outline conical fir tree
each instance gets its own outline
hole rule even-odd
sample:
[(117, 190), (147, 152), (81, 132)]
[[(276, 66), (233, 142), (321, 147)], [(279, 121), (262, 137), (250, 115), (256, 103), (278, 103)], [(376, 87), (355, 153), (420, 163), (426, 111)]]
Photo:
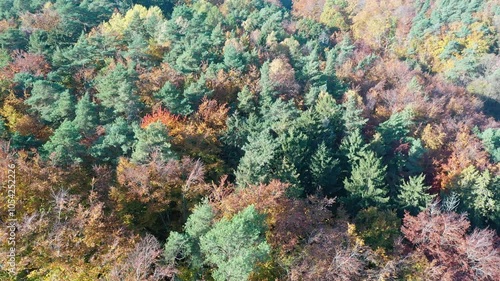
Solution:
[(348, 201), (353, 202), (357, 202), (356, 204), (360, 207), (367, 207), (373, 205), (379, 205), (387, 203), (389, 200), (387, 187), (385, 184), (386, 166), (382, 166), (381, 161), (373, 151), (367, 150), (359, 153), (359, 160), (355, 161), (352, 167), (352, 171), (350, 177), (344, 180), (344, 188), (350, 193), (349, 196)]
[(415, 214), (425, 209), (435, 196), (431, 195), (427, 193), (431, 186), (425, 186), (424, 181), (425, 177), (422, 173), (421, 175), (414, 177), (409, 177), (408, 181), (402, 183), (399, 188), (399, 193), (397, 197), (397, 201), (402, 209), (408, 210), (412, 213)]

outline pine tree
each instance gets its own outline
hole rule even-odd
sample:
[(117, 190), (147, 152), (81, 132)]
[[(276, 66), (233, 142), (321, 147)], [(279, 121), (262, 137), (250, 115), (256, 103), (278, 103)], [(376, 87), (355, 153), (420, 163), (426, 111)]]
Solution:
[(308, 82), (312, 86), (320, 86), (326, 84), (325, 78), (323, 74), (320, 70), (320, 67), (317, 48), (315, 48), (309, 55), (304, 58), (305, 60), (304, 66), (302, 69), (302, 79)]
[(246, 62), (242, 52), (237, 50), (235, 46), (233, 44), (229, 43), (223, 48), (224, 59), (224, 63), (228, 68), (242, 71), (245, 68)]
[(78, 130), (85, 136), (88, 136), (93, 134), (99, 122), (98, 119), (97, 106), (91, 101), (88, 93), (86, 93), (80, 100), (76, 106), (75, 115), (76, 115), (73, 123)]
[(212, 93), (212, 90), (209, 90), (206, 86), (206, 80), (204, 74), (196, 81), (191, 83), (188, 87), (184, 89), (183, 95), (184, 97), (185, 103), (189, 104), (189, 108), (188, 113), (189, 114), (196, 110), (200, 103), (203, 97), (210, 97)]
[(33, 88), (31, 92), (31, 96), (25, 100), (25, 104), (29, 105), (33, 111), (37, 112), (43, 120), (53, 123), (61, 122), (65, 119), (69, 119), (73, 118), (74, 112), (74, 97), (66, 90), (57, 84), (40, 80), (33, 83)]
[(205, 262), (217, 266), (212, 275), (215, 280), (219, 281), (237, 281), (246, 280), (254, 268), (257, 262), (264, 262), (268, 257), (270, 250), (270, 246), (266, 243), (265, 234), (266, 227), (265, 222), (265, 216), (259, 214), (255, 209), (253, 204), (237, 214), (230, 221), (224, 218), (213, 226), (213, 228), (200, 238), (200, 247), (202, 252), (205, 256)]
[(259, 82), (260, 90), (259, 102), (262, 108), (269, 107), (276, 98), (279, 93), (276, 92), (274, 82), (270, 79), (269, 75), (270, 71), (270, 62), (266, 61), (262, 66), (260, 70), (260, 78)]
[(210, 39), (212, 46), (217, 48), (222, 46), (224, 44), (225, 40), (225, 35), (221, 25), (221, 23), (219, 23), (212, 31), (210, 38)]
[(253, 93), (249, 90), (247, 86), (244, 86), (242, 90), (238, 93), (238, 109), (242, 111), (243, 113), (247, 113), (254, 112), (256, 108), (255, 99)]
[(358, 105), (358, 101), (360, 98), (358, 94), (353, 91), (348, 91), (345, 95), (346, 100), (343, 104), (344, 110), (344, 114), (342, 118), (344, 122), (345, 130), (346, 133), (351, 132), (357, 129), (361, 129), (368, 120), (362, 117), (362, 109), (360, 109)]
[(361, 154), (367, 151), (368, 145), (364, 141), (362, 136), (360, 130), (355, 130), (350, 132), (347, 136), (343, 138), (340, 146), (340, 150), (347, 159), (349, 164), (353, 165), (354, 163), (360, 159), (360, 154)]
[(105, 131), (105, 135), (100, 137), (91, 148), (91, 155), (103, 161), (116, 161), (119, 156), (129, 156), (132, 150), (134, 143), (134, 131), (131, 129), (134, 125), (127, 122), (124, 117), (118, 117), (114, 122), (104, 126)]
[(181, 91), (176, 86), (171, 83), (167, 81), (157, 94), (155, 94), (155, 97), (161, 100), (162, 104), (172, 113), (174, 114), (187, 115), (192, 112), (191, 108), (188, 102), (184, 97)]
[(481, 139), (486, 150), (491, 156), (492, 159), (494, 163), (496, 163), (500, 162), (500, 129), (496, 128), (490, 128), (488, 129), (487, 129), (483, 132), (479, 134), (478, 135), (480, 139)]
[(399, 187), (399, 193), (397, 196), (397, 200), (401, 208), (405, 210), (409, 210), (414, 215), (423, 210), (427, 208), (430, 203), (435, 196), (427, 193), (431, 187), (429, 186), (425, 186), (424, 183), (425, 176), (422, 174), (416, 177), (410, 176), (408, 181), (404, 181)]
[(124, 65), (119, 64), (105, 75), (98, 78), (96, 87), (98, 91), (97, 96), (100, 100), (102, 105), (109, 111), (106, 117), (109, 119), (115, 118), (119, 116), (123, 116), (128, 120), (133, 120), (137, 119), (141, 104), (139, 100), (139, 96), (136, 93), (135, 81), (137, 77), (137, 73), (132, 69), (126, 69)]
[(410, 127), (413, 123), (412, 118), (413, 118), (413, 114), (411, 109), (406, 109), (402, 111), (392, 114), (390, 118), (386, 121), (382, 123), (377, 127), (377, 131), (380, 135), (380, 143), (380, 147), (378, 152), (384, 155), (390, 153), (393, 146), (396, 142), (402, 143), (406, 142)]
[(176, 262), (176, 260), (184, 260), (188, 261), (190, 269), (194, 271), (197, 276), (200, 273), (204, 262), (204, 257), (201, 252), (200, 247), (200, 238), (206, 234), (212, 228), (214, 217), (214, 213), (212, 208), (206, 200), (201, 203), (196, 205), (192, 213), (187, 220), (184, 226), (185, 233), (181, 234), (177, 232), (171, 232), (165, 245), (164, 252), (165, 258), (168, 263), (172, 264)]
[(47, 157), (56, 165), (60, 166), (64, 166), (82, 162), (83, 151), (84, 153), (83, 147), (80, 143), (81, 137), (80, 133), (71, 121), (65, 120), (54, 132), (47, 143), (43, 145), (43, 149), (46, 153)]
[(152, 158), (153, 153), (158, 153), (159, 159), (165, 161), (169, 159), (173, 158), (173, 153), (170, 149), (169, 137), (167, 133), (167, 129), (165, 125), (159, 121), (149, 125), (145, 129), (137, 128), (135, 130), (135, 134), (137, 139), (137, 143), (135, 144), (134, 149), (131, 156), (132, 161), (139, 163), (145, 163), (149, 162)]
[(481, 226), (486, 222), (496, 224), (498, 227), (498, 220), (500, 217), (500, 207), (499, 202), (500, 198), (499, 194), (500, 184), (500, 177), (491, 174), (489, 170), (480, 172), (472, 165), (462, 171), (457, 180), (456, 187), (460, 196), (462, 209), (466, 211), (470, 214), (471, 220), (474, 224)]
[(287, 196), (291, 198), (301, 198), (304, 194), (304, 189), (301, 184), (297, 170), (293, 162), (285, 157), (283, 157), (281, 167), (278, 168), (275, 178), (279, 179), (281, 182), (291, 184), (287, 190)]
[(8, 130), (7, 129), (5, 123), (4, 118), (0, 116), (0, 138), (4, 138), (7, 137)]

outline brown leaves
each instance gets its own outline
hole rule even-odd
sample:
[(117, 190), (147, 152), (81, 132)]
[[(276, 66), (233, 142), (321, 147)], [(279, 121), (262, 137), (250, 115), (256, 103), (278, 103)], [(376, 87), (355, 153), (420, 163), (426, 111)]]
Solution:
[(436, 202), (427, 209), (414, 217), (406, 213), (404, 219), (404, 224), (401, 230), (407, 239), (416, 246), (418, 251), (422, 251), (431, 263), (426, 270), (430, 276), (432, 280), (498, 280), (500, 277), (500, 256), (496, 245), (499, 237), (491, 230), (480, 230), (476, 229), (472, 234), (467, 234), (470, 224), (465, 215), (460, 215), (453, 212), (442, 212), (438, 207)]
[(42, 11), (35, 13), (26, 12), (20, 16), (22, 28), (29, 31), (39, 30), (50, 31), (57, 27), (59, 24), (61, 19), (57, 11), (53, 9), (51, 4), (47, 4), (49, 5), (45, 5)]
[(331, 212), (326, 207), (333, 203), (333, 199), (320, 199), (314, 196), (309, 197), (307, 200), (297, 200), (291, 199), (285, 194), (290, 185), (275, 180), (267, 184), (262, 184), (241, 189), (235, 189), (232, 185), (225, 183), (225, 178), (223, 177), (220, 185), (213, 185), (210, 197), (210, 202), (216, 212), (220, 217), (230, 217), (252, 204), (259, 212), (267, 215), (267, 222), (269, 229), (268, 242), (282, 251), (283, 254), (291, 251), (297, 247), (306, 236), (318, 226), (328, 221), (331, 217)]
[(140, 240), (135, 246), (134, 250), (128, 254), (127, 258), (121, 263), (116, 265), (110, 272), (110, 280), (122, 281), (123, 280), (143, 280), (145, 281), (162, 280), (166, 277), (171, 277), (175, 270), (171, 267), (162, 265), (162, 248), (159, 242), (154, 236), (148, 234)]

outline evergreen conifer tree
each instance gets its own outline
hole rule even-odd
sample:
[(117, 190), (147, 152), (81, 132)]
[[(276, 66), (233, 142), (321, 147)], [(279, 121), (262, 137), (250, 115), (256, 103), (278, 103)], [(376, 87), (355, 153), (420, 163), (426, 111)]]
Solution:
[(381, 159), (377, 157), (373, 151), (367, 150), (358, 154), (359, 159), (353, 163), (350, 177), (344, 180), (344, 187), (349, 193), (348, 201), (355, 203), (356, 207), (360, 207), (362, 208), (374, 205), (381, 206), (389, 201), (387, 186), (385, 184), (386, 166), (382, 166)]
[(423, 210), (426, 209), (429, 204), (436, 195), (427, 194), (431, 186), (425, 186), (424, 183), (425, 176), (422, 174), (416, 177), (410, 176), (408, 181), (402, 183), (399, 187), (399, 193), (397, 197), (397, 200), (402, 209), (408, 210), (414, 215)]
[(265, 261), (268, 257), (270, 250), (265, 238), (265, 232), (266, 228), (264, 215), (260, 215), (255, 209), (253, 204), (237, 214), (230, 220), (224, 218), (213, 226), (213, 228), (200, 238), (200, 247), (202, 252), (205, 256), (205, 262), (217, 266), (212, 275), (216, 281), (237, 281), (246, 280), (255, 267), (256, 263)]
[(97, 106), (91, 101), (88, 93), (86, 93), (79, 101), (76, 106), (75, 115), (76, 115), (73, 123), (84, 136), (88, 136), (93, 134), (99, 122), (98, 119), (98, 115)]
[(80, 143), (81, 137), (80, 133), (72, 121), (65, 120), (54, 132), (49, 141), (43, 145), (43, 149), (46, 153), (47, 157), (56, 165), (63, 166), (74, 164), (82, 162), (83, 151), (83, 147)]
[(149, 125), (145, 129), (135, 128), (135, 134), (138, 141), (135, 145), (131, 157), (132, 161), (139, 163), (146, 163), (150, 161), (153, 153), (157, 153), (161, 160), (165, 161), (173, 157), (173, 153), (170, 149), (169, 137), (167, 133), (167, 129), (163, 123), (159, 122), (156, 122)]

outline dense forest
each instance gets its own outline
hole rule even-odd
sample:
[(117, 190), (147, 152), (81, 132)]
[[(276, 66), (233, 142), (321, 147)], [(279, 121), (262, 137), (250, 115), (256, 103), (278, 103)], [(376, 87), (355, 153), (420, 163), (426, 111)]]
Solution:
[(0, 0), (0, 218), (2, 239), (0, 246), (0, 280), (229, 280), (500, 280), (500, 102), (500, 0), (153, 0), (149, 1), (85, 0)]

